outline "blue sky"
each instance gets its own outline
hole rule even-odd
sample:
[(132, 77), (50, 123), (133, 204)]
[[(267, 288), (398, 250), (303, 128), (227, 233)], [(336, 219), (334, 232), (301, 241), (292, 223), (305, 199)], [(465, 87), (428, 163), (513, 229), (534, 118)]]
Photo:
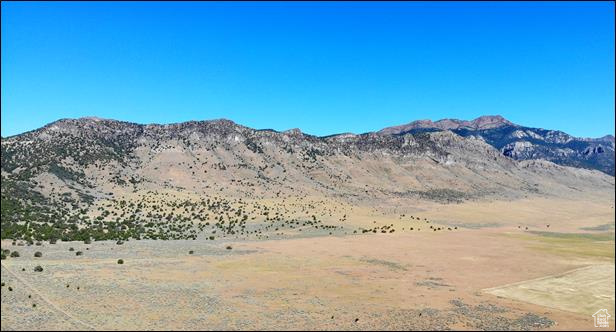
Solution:
[(461, 118), (470, 119), (487, 114), (499, 114), (518, 124), (562, 130), (577, 136), (595, 137), (614, 133), (614, 2), (518, 3), (204, 3), (43, 3), (2, 3), (1, 76), (2, 136), (14, 135), (65, 117), (97, 116), (141, 123), (164, 123), (221, 118), (227, 118), (250, 127), (282, 130), (297, 127), (310, 134), (323, 135), (349, 131), (359, 133), (421, 119)]

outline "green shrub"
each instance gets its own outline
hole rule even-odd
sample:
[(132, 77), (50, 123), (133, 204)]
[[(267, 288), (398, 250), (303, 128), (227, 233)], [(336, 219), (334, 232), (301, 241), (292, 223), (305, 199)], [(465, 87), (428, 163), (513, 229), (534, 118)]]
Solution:
[(10, 256), (13, 257), (20, 257), (20, 256), (19, 252), (15, 251), (13, 251)]
[(34, 270), (36, 272), (42, 272), (43, 270), (43, 268), (39, 265), (35, 267)]
[(117, 264), (124, 264), (124, 263), (123, 259), (118, 259)]
[(38, 251), (34, 253), (34, 257), (40, 258), (41, 256), (42, 258), (42, 253), (39, 251)]

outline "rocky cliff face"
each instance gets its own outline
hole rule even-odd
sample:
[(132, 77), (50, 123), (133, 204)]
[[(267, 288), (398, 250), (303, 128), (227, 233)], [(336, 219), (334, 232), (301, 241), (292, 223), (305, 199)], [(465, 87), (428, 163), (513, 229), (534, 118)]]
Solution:
[(589, 138), (577, 138), (560, 131), (526, 127), (514, 124), (499, 116), (483, 116), (471, 121), (446, 119), (433, 122), (429, 120), (416, 121), (405, 125), (386, 128), (378, 132), (384, 135), (402, 135), (412, 133), (449, 130), (463, 137), (479, 137), (500, 151), (506, 156), (519, 160), (548, 160), (560, 165), (599, 170), (614, 177), (615, 170), (614, 136), (610, 135), (595, 139)]

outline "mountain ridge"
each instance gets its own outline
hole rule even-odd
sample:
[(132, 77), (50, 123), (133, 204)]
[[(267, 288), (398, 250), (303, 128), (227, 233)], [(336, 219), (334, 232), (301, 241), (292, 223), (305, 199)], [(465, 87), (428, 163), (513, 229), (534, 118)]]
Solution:
[[(404, 130), (399, 128), (410, 127), (414, 129), (419, 128), (437, 128), (445, 130), (456, 129), (456, 128), (442, 129), (440, 124), (451, 123), (463, 124), (468, 123), (481, 126), (481, 121), (488, 121), (520, 127), (529, 128), (537, 128), (535, 127), (528, 127), (513, 123), (500, 115), (484, 115), (471, 120), (464, 120), (452, 118), (445, 118), (434, 121), (427, 119), (415, 120), (406, 124), (386, 127), (379, 130), (371, 131), (360, 133), (348, 132), (344, 132), (321, 135), (311, 134), (304, 132), (298, 127), (281, 130), (277, 130), (272, 128), (254, 128), (246, 126), (227, 118), (222, 118), (203, 120), (191, 120), (179, 122), (165, 123), (142, 123), (124, 120), (119, 120), (94, 116), (86, 116), (75, 118), (63, 118), (56, 120), (37, 128), (20, 133), (1, 137), (3, 139), (21, 135), (44, 128), (55, 123), (65, 121), (87, 121), (87, 120), (100, 122), (109, 121), (146, 126), (164, 126), (177, 125), (185, 123), (216, 122), (228, 122), (251, 129), (262, 131), (267, 131), (282, 132), (290, 130), (298, 130), (304, 134), (319, 137), (329, 137), (341, 135), (359, 135), (369, 133), (375, 133), (398, 134)], [(614, 140), (614, 134), (608, 134), (598, 137), (588, 137), (568, 135), (581, 140)]]
[(451, 131), (458, 135), (465, 137), (473, 136), (480, 137), (508, 157), (518, 160), (537, 160), (542, 159), (554, 162), (560, 165), (599, 170), (614, 177), (615, 172), (614, 151), (614, 136), (610, 134), (597, 138), (583, 138), (572, 136), (562, 131), (528, 127), (513, 123), (499, 115), (485, 115), (472, 120), (442, 119), (437, 121), (425, 120), (417, 120), (404, 125), (383, 128), (379, 131), (357, 134), (348, 132), (322, 136), (317, 136), (302, 132), (298, 127), (281, 131), (270, 129), (254, 129), (224, 118), (208, 120), (197, 120), (165, 124), (150, 123), (144, 124), (97, 117), (66, 118), (57, 120), (35, 130), (21, 134), (2, 138), (10, 141), (10, 138), (42, 130), (72, 126), (74, 131), (81, 127), (93, 129), (97, 125), (109, 124), (109, 130), (119, 126), (125, 126), (145, 131), (168, 129), (186, 130), (192, 126), (202, 126), (224, 128), (229, 131), (232, 127), (240, 131), (250, 130), (260, 132), (280, 133), (298, 137), (310, 137), (326, 139), (347, 139), (364, 135), (400, 135), (436, 131)]

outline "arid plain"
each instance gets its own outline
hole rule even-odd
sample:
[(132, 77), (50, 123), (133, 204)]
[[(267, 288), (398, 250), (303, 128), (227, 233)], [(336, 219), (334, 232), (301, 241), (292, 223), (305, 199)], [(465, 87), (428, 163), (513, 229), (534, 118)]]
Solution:
[[(367, 228), (389, 226), (394, 233), (345, 234), (341, 229), (331, 233), (298, 229), (284, 234), (271, 232), (271, 239), (219, 240), (128, 241), (120, 245), (112, 241), (76, 242), (22, 246), (4, 240), (1, 247), (19, 250), (22, 256), (2, 261), (2, 329), (310, 329), (499, 329), (530, 330), (593, 329), (592, 314), (603, 307), (614, 313), (614, 196), (602, 192), (603, 199), (578, 197), (562, 198), (532, 197), (508, 201), (497, 200), (454, 204), (414, 201), (396, 202), (396, 212), (307, 197), (285, 201), (290, 212), (300, 213), (301, 202), (309, 202), (313, 209), (332, 212), (325, 224)], [(260, 203), (278, 207), (281, 202), (271, 199)], [(32, 272), (38, 264), (45, 268), (42, 273)], [(34, 251), (42, 251), (43, 257), (33, 258)], [(84, 254), (76, 257), (71, 248)], [(122, 266), (115, 261), (124, 259)]]

